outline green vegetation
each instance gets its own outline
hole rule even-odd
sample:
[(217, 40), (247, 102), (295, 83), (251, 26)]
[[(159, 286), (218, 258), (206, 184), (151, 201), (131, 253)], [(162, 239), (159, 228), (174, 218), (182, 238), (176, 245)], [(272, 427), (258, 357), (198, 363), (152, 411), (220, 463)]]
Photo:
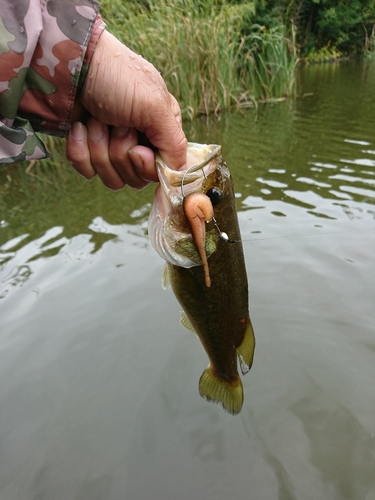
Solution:
[(140, 53), (160, 70), (170, 90), (178, 99), (185, 118), (219, 111), (235, 106), (248, 106), (258, 102), (283, 98), (295, 95), (295, 66), (302, 58), (306, 63), (336, 60), (343, 57), (360, 56), (371, 53), (375, 47), (375, 0), (176, 0), (172, 3), (167, 0), (102, 0), (102, 13), (110, 30), (134, 50)]
[[(288, 30), (289, 36), (291, 24), (295, 27), (297, 43), (300, 51), (300, 57), (305, 57), (312, 51), (318, 54), (321, 49), (325, 53), (323, 59), (326, 58), (327, 48), (334, 48), (334, 57), (339, 53), (343, 56), (361, 56), (374, 50), (375, 27), (375, 0), (189, 0), (183, 1), (179, 0), (173, 4), (190, 8), (201, 15), (206, 15), (212, 7), (219, 9), (228, 4), (241, 8), (248, 9), (248, 15), (243, 16), (243, 27), (245, 32), (249, 30), (253, 24), (258, 24), (269, 29), (283, 24)], [(123, 0), (123, 9), (127, 11), (130, 9), (134, 12), (152, 12), (154, 2), (145, 0)], [(104, 0), (104, 13), (111, 4), (117, 5), (115, 1)], [(114, 13), (116, 8), (111, 8)], [(163, 2), (157, 1), (158, 5)]]
[(361, 56), (373, 50), (374, 46), (375, 0), (293, 0), (286, 2), (287, 6), (284, 20), (292, 18), (297, 28), (298, 35), (297, 39), (301, 49), (301, 57), (307, 57), (312, 53), (318, 54), (321, 50), (323, 59), (326, 59), (327, 51), (333, 51), (333, 58), (345, 56)]
[(286, 38), (283, 24), (269, 28), (252, 23), (256, 13), (256, 2), (248, 2), (236, 5), (212, 0), (179, 0), (172, 3), (167, 0), (152, 1), (136, 3), (125, 3), (121, 0), (105, 0), (102, 5), (103, 16), (108, 25), (108, 29), (124, 42), (154, 64), (161, 72), (170, 91), (179, 101), (184, 117), (193, 118), (200, 114), (208, 114), (235, 106), (249, 106), (258, 101), (290, 96), (294, 93), (294, 73), (296, 57), (292, 39)]

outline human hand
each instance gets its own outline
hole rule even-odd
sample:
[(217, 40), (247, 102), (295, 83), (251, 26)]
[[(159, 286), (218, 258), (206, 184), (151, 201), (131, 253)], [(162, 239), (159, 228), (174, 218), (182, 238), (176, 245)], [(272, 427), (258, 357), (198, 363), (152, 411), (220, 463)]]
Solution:
[(139, 190), (152, 181), (157, 181), (153, 150), (140, 143), (138, 131), (143, 133), (151, 144), (158, 149), (163, 160), (173, 169), (182, 169), (186, 162), (187, 141), (181, 127), (181, 114), (177, 101), (168, 91), (164, 81), (154, 66), (122, 44), (106, 30), (100, 38), (92, 58), (80, 100), (82, 105), (92, 115), (84, 127), (82, 123), (74, 122), (67, 139), (66, 155), (76, 170), (88, 179), (97, 173), (105, 185), (112, 189), (119, 189), (126, 184)]

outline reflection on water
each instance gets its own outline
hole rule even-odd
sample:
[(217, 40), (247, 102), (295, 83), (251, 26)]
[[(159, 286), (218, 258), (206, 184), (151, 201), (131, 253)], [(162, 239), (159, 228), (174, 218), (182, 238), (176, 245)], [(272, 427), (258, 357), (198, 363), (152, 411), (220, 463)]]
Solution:
[(159, 498), (185, 500), (248, 498), (256, 500), (330, 499), (375, 500), (375, 400), (373, 384), (375, 377), (374, 257), (375, 239), (375, 146), (372, 112), (375, 100), (375, 63), (354, 62), (301, 69), (299, 99), (185, 124), (190, 141), (222, 143), (225, 158), (233, 175), (251, 294), (250, 311), (257, 339), (254, 368), (244, 377), (245, 405), (237, 419), (198, 397), (197, 380), (208, 362), (199, 342), (179, 325), (179, 308), (171, 292), (160, 290), (163, 263), (147, 241), (147, 223), (154, 185), (140, 192), (125, 189), (115, 194), (103, 188), (97, 180), (86, 182), (66, 165), (52, 170), (42, 165), (27, 176), (23, 168), (7, 166), (0, 171), (0, 469), (1, 496), (8, 500), (52, 499), (107, 500)]
[[(301, 97), (295, 102), (281, 103), (274, 107), (268, 106), (260, 109), (257, 116), (237, 115), (235, 120), (225, 120), (216, 125), (223, 137), (224, 150), (229, 152), (231, 170), (237, 167), (235, 178), (242, 199), (250, 196), (268, 201), (279, 200), (309, 209), (318, 217), (331, 216), (321, 205), (329, 206), (323, 201), (330, 200), (329, 207), (336, 203), (346, 211), (357, 211), (356, 201), (361, 204), (361, 208), (373, 219), (375, 199), (375, 155), (372, 128), (370, 123), (369, 102), (373, 109), (375, 74), (373, 64), (365, 65), (354, 63), (340, 66), (340, 78), (335, 78), (338, 68), (332, 65), (315, 68), (304, 68), (301, 75), (301, 85), (308, 93), (308, 97)], [(364, 88), (359, 93), (359, 84)], [(208, 138), (212, 140), (212, 130)], [(364, 135), (371, 140), (363, 140)]]
[(138, 246), (141, 241), (146, 239), (146, 223), (141, 223), (136, 226), (123, 224), (119, 225), (113, 225), (106, 222), (102, 217), (98, 216), (93, 219), (86, 229), (87, 232), (68, 238), (64, 235), (64, 227), (55, 226), (48, 230), (39, 238), (31, 239), (29, 234), (24, 234), (8, 241), (1, 246), (0, 253), (0, 262), (3, 279), (0, 283), (0, 298), (4, 298), (12, 288), (22, 286), (37, 270), (44, 260), (57, 255), (65, 261), (73, 262), (83, 260), (89, 263), (92, 259), (91, 255), (99, 251), (104, 243), (109, 241), (120, 242), (124, 240), (129, 240), (129, 235), (136, 236)]

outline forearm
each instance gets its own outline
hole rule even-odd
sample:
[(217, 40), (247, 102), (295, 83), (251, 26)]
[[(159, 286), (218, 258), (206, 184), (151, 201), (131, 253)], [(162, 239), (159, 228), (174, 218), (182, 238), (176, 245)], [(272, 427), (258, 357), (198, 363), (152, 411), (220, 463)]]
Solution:
[(4, 26), (0, 42), (0, 164), (48, 156), (35, 131), (62, 136), (69, 130), (73, 109), (84, 61), (88, 61), (105, 26), (98, 15), (99, 3), (95, 0), (76, 0), (72, 2), (64, 2), (57, 0), (49, 0), (42, 6), (40, 0), (17, 0), (16, 6), (14, 0), (0, 0), (0, 19)]

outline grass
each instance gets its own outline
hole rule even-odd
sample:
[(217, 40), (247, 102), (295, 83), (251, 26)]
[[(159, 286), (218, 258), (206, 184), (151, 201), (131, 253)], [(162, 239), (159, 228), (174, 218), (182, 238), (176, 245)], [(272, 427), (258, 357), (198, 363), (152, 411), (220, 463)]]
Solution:
[(148, 8), (139, 9), (117, 0), (103, 0), (102, 5), (102, 14), (110, 31), (131, 48), (153, 63), (162, 74), (170, 91), (179, 101), (184, 118), (192, 119), (201, 114), (215, 113), (236, 106), (240, 107), (252, 105), (257, 101), (292, 96), (295, 88), (294, 72), (296, 63), (296, 55), (292, 41), (285, 38), (283, 26), (267, 31), (264, 27), (251, 25), (251, 19), (256, 9), (252, 3), (232, 5), (211, 0), (177, 0), (172, 4), (168, 0), (148, 1)]

